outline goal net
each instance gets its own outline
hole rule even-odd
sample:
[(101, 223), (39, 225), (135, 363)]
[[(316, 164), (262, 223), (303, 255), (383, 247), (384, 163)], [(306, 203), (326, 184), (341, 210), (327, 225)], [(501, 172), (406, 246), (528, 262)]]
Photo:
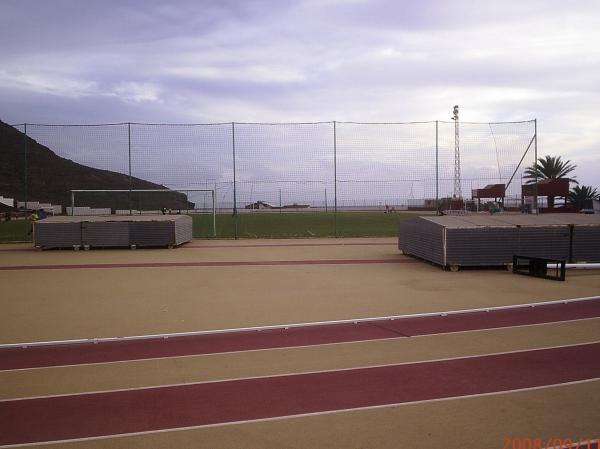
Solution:
[(71, 190), (70, 206), (66, 209), (67, 215), (99, 215), (103, 216), (118, 215), (187, 214), (194, 218), (194, 223), (202, 221), (204, 229), (210, 228), (212, 232), (194, 232), (194, 237), (216, 237), (216, 198), (214, 189), (134, 189), (130, 190), (94, 189)]

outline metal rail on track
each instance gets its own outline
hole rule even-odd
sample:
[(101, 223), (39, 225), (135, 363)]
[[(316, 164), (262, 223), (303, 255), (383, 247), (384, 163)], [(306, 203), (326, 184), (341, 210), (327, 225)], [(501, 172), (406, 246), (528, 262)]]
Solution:
[(502, 306), (456, 310), (441, 312), (431, 312), (412, 314), (348, 319), (285, 324), (209, 330), (128, 336), (91, 338), (47, 341), (0, 344), (0, 349), (59, 345), (93, 343), (100, 343), (154, 339), (166, 339), (170, 338), (209, 335), (228, 333), (260, 331), (309, 327), (343, 324), (355, 324), (367, 322), (415, 318), (464, 314), (535, 307), (548, 305), (565, 304), (584, 301), (600, 300), (600, 296), (593, 296), (558, 300)]

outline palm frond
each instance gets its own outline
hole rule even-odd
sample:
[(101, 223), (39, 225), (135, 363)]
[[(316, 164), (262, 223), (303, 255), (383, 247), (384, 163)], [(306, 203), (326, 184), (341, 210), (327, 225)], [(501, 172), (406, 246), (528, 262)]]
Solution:
[[(560, 156), (554, 156), (546, 155), (545, 157), (541, 157), (531, 166), (526, 168), (524, 172), (524, 177), (527, 181), (528, 184), (534, 183), (536, 179), (540, 180), (545, 179), (552, 179), (565, 178), (576, 169), (576, 165), (572, 164), (569, 160), (563, 161)], [(574, 176), (570, 177), (571, 182), (578, 184)]]

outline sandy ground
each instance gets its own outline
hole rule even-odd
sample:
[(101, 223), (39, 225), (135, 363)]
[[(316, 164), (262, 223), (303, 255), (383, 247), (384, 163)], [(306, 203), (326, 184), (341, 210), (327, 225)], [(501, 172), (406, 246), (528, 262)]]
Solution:
[(411, 263), (335, 265), (179, 267), (0, 271), (0, 283), (13, 286), (1, 299), (0, 343), (150, 334), (392, 315), (482, 307), (588, 296), (600, 294), (600, 274), (594, 271), (569, 272), (567, 281), (562, 283), (514, 275), (504, 270), (467, 270), (455, 273), (401, 255), (395, 245), (395, 239), (321, 239), (317, 240), (259, 241), (194, 241), (191, 245), (172, 250), (0, 251), (0, 266), (112, 263), (356, 259), (407, 260)]

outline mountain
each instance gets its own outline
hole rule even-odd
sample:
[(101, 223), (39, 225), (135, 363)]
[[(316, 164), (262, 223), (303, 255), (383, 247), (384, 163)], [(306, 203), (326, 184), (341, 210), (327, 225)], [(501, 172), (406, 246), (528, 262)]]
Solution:
[[(25, 179), (27, 179), (27, 200), (66, 206), (71, 204), (70, 191), (78, 189), (130, 189), (130, 176), (121, 173), (89, 167), (59, 156), (47, 147), (30, 138), (10, 125), (0, 121), (0, 195), (25, 201)], [(192, 209), (195, 205), (189, 202), (185, 194), (178, 192), (134, 194), (132, 198), (133, 209), (157, 210), (164, 207), (174, 209)], [(76, 195), (76, 205), (95, 207), (109, 207), (113, 209), (129, 209), (128, 194), (102, 193)], [(134, 177), (131, 180), (131, 189), (167, 189), (167, 187)], [(27, 150), (27, 175), (25, 168), (25, 142)]]

